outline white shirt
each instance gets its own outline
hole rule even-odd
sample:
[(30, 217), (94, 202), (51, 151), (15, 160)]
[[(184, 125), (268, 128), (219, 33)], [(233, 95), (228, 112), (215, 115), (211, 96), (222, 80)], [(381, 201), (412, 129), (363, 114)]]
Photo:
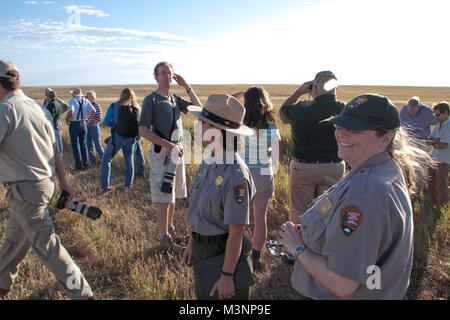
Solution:
[(439, 162), (450, 164), (450, 118), (440, 124), (436, 125), (431, 135), (432, 138), (439, 138), (441, 142), (447, 143), (447, 147), (443, 149), (433, 149), (432, 155), (435, 160)]
[[(91, 103), (86, 98), (80, 97), (75, 97), (71, 99), (70, 98), (68, 105), (69, 105), (68, 112), (73, 112), (72, 117), (71, 115), (70, 121), (86, 121), (90, 113), (93, 111), (95, 112), (95, 109)], [(81, 103), (82, 105), (82, 112), (79, 112)]]

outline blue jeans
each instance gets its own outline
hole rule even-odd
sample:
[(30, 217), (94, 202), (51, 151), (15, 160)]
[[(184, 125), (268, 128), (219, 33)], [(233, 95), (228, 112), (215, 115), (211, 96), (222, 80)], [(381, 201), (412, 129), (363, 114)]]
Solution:
[(142, 143), (142, 137), (139, 136), (135, 145), (135, 156), (137, 168), (136, 176), (142, 176), (144, 175), (145, 165), (145, 159), (142, 150), (142, 146), (141, 141)]
[(87, 129), (85, 123), (71, 123), (69, 126), (69, 131), (72, 148), (74, 160), (75, 160), (75, 169), (81, 169), (88, 166), (88, 155), (87, 151), (86, 140)]
[(95, 164), (96, 162), (96, 158), (95, 151), (96, 150), (97, 153), (100, 158), (100, 162), (103, 157), (104, 151), (104, 150), (101, 139), (101, 136), (100, 125), (98, 124), (94, 126), (87, 125), (87, 143), (89, 162), (91, 164)]
[(58, 122), (54, 129), (55, 129), (55, 137), (57, 146), (59, 151), (61, 155), (62, 157), (63, 155), (63, 146), (61, 130), (62, 132), (62, 126), (60, 122)]
[(104, 189), (109, 188), (110, 184), (111, 168), (111, 163), (114, 156), (122, 149), (124, 158), (125, 166), (125, 187), (132, 187), (134, 179), (134, 164), (133, 157), (134, 159), (135, 138), (119, 138), (115, 139), (115, 147), (113, 146), (111, 137), (108, 143), (104, 154), (102, 159), (101, 176), (101, 187)]

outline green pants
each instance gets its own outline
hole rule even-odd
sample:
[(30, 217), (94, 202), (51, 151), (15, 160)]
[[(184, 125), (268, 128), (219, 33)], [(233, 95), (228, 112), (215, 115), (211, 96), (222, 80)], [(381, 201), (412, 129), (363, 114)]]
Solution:
[[(193, 238), (192, 243), (193, 255), (194, 261), (197, 261), (224, 253), (226, 249), (226, 245), (227, 239), (222, 240), (213, 242), (210, 243), (206, 241), (199, 242)], [(252, 244), (244, 235), (243, 239), (240, 259), (244, 258), (248, 263), (252, 271), (252, 261), (251, 257), (252, 249)], [(245, 287), (235, 290), (235, 296), (231, 297), (230, 300), (249, 300), (250, 294), (250, 287)], [(195, 275), (195, 286), (197, 299), (202, 300), (209, 298), (210, 292), (203, 292), (199, 277), (196, 273)]]

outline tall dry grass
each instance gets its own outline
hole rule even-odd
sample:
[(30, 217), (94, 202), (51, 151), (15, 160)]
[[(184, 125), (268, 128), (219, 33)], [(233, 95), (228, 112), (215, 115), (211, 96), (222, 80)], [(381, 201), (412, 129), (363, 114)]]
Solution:
[[(56, 230), (69, 252), (80, 267), (96, 295), (99, 299), (195, 299), (192, 270), (181, 263), (179, 256), (150, 254), (148, 249), (158, 245), (158, 234), (155, 207), (151, 201), (148, 177), (136, 179), (132, 190), (123, 192), (115, 189), (123, 184), (125, 172), (122, 153), (117, 154), (113, 161), (111, 183), (113, 191), (102, 196), (98, 195), (100, 184), (100, 165), (92, 167), (82, 173), (72, 174), (73, 162), (67, 128), (64, 124), (63, 137), (65, 150), (64, 160), (67, 177), (79, 200), (102, 208), (104, 214), (100, 220), (92, 221), (71, 212), (55, 210), (54, 203), (59, 194), (55, 195), (50, 209)], [(415, 240), (415, 256), (410, 288), (407, 295), (407, 299), (448, 299), (450, 274), (449, 253), (449, 224), (450, 210), (438, 211), (421, 197), (414, 202)], [(20, 267), (19, 275), (12, 286), (11, 299), (66, 299), (52, 275), (30, 251)], [(297, 299), (298, 295), (291, 287), (289, 281), (292, 267), (263, 251), (264, 271), (255, 275), (256, 283), (252, 288), (251, 299)], [(288, 161), (291, 143), (289, 127), (278, 121), (285, 157), (275, 178), (275, 197), (270, 201), (268, 213), (269, 238), (276, 238), (276, 230), (288, 218)], [(413, 95), (417, 95), (428, 104), (442, 100), (449, 100), (450, 88), (383, 87), (342, 86), (338, 93), (339, 98), (346, 101), (361, 93), (370, 92), (385, 94), (400, 107)], [(118, 99), (121, 89), (127, 86), (98, 86), (86, 88), (96, 90), (104, 114), (109, 104)], [(211, 93), (232, 93), (247, 89), (248, 85), (210, 86), (193, 86), (203, 103)], [(263, 85), (269, 91), (276, 110), (296, 86)], [(186, 215), (189, 201), (183, 199), (176, 204), (175, 224), (179, 232), (187, 232)], [(6, 201), (0, 198), (0, 240), (3, 244), (9, 211)], [(156, 87), (153, 86), (130, 86), (135, 90), (139, 102)], [(39, 101), (43, 100), (43, 88), (24, 88), (25, 93)], [(193, 133), (194, 116), (183, 115), (183, 126)], [(190, 164), (186, 167), (188, 188), (198, 165)], [(70, 87), (57, 87), (56, 91), (65, 99), (69, 98)], [(103, 140), (110, 134), (108, 128), (102, 127)], [(144, 142), (143, 146), (145, 153), (149, 150), (149, 142)], [(250, 238), (252, 229), (251, 225), (245, 231)], [(176, 93), (185, 96), (184, 90), (177, 88)], [(0, 195), (5, 194), (5, 188), (0, 185)]]

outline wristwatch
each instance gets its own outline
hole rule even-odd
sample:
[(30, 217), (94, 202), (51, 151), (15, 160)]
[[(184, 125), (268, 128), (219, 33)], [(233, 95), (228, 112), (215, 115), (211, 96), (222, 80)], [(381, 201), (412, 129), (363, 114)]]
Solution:
[(301, 254), (306, 248), (307, 247), (303, 244), (299, 246), (295, 249), (295, 257), (297, 258), (299, 254)]

